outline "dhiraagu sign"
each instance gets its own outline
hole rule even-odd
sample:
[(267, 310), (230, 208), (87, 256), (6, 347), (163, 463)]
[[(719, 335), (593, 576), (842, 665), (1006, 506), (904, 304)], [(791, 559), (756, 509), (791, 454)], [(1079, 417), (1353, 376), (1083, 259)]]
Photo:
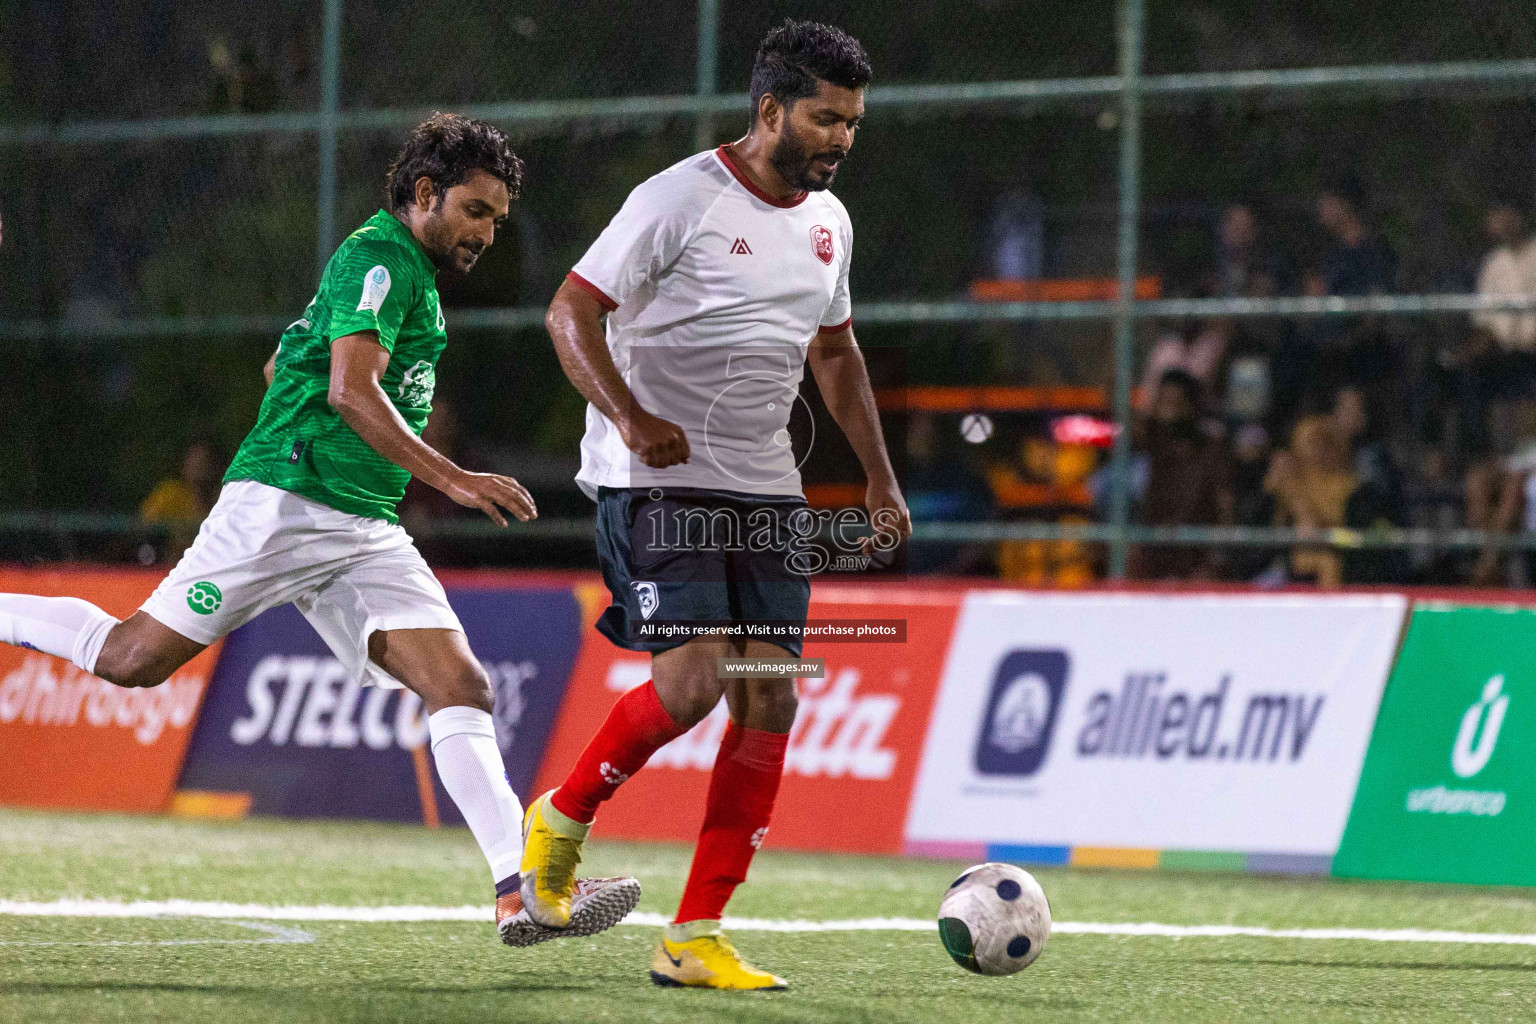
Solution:
[(1415, 609), (1377, 720), (1352, 812), (1333, 869), (1340, 876), (1496, 884), (1536, 885), (1536, 653), (1536, 610), (1429, 605)]

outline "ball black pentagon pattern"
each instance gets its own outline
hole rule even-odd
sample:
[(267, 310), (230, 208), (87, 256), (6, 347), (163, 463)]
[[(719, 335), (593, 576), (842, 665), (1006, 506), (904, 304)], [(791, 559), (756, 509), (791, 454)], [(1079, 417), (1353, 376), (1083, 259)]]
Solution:
[(1006, 948), (1007, 952), (1010, 957), (1017, 958), (1027, 955), (1031, 947), (1031, 941), (1027, 936), (1019, 935), (1010, 940)]
[(1011, 902), (1017, 900), (1023, 892), (1019, 883), (1012, 879), (1004, 879), (997, 884), (996, 889), (998, 896), (1005, 901)]

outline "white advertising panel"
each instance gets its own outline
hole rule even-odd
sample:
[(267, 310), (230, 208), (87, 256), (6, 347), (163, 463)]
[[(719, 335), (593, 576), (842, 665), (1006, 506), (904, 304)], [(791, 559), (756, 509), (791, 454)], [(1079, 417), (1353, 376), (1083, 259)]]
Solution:
[(968, 595), (960, 616), (929, 729), (907, 830), (908, 842), (1112, 847), (1316, 856), (1334, 854), (1341, 837), (1408, 605), (1402, 595), (1358, 596), (1107, 594), (1060, 595), (979, 592)]

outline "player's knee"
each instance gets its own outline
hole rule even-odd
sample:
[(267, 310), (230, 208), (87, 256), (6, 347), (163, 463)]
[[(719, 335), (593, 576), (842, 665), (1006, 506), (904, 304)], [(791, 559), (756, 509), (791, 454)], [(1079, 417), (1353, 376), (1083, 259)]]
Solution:
[(798, 708), (798, 699), (793, 681), (782, 680), (752, 679), (746, 681), (747, 694), (751, 720), (757, 727), (773, 732), (789, 732), (793, 727)]
[(461, 666), (453, 682), (451, 704), (477, 708), (488, 713), (492, 711), (494, 706), (494, 692), (487, 673), (477, 664)]
[(707, 717), (719, 702), (723, 692), (723, 685), (716, 676), (711, 665), (709, 672), (701, 670), (680, 675), (668, 685), (658, 685), (658, 694), (665, 709), (679, 726), (690, 728)]
[(138, 645), (118, 650), (104, 649), (98, 658), (95, 667), (95, 675), (116, 685), (128, 688), (149, 688), (159, 685), (169, 677), (174, 668), (153, 652)]

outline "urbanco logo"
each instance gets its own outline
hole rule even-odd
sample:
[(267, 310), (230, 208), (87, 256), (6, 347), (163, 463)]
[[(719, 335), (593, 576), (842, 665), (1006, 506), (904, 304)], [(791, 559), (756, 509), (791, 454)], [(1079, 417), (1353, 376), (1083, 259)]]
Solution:
[(1481, 772), (1487, 765), (1495, 750), (1510, 700), (1502, 691), (1504, 675), (1494, 675), (1484, 686), (1481, 697), (1468, 708), (1462, 718), (1452, 751), (1451, 760), (1453, 770), (1460, 778), (1470, 778)]

